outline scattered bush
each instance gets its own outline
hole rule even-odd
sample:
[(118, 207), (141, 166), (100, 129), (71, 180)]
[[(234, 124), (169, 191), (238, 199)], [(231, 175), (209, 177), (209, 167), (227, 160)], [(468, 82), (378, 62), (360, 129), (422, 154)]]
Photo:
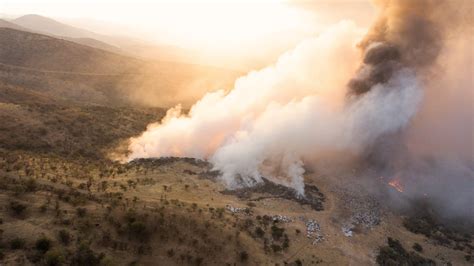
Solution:
[(129, 237), (134, 238), (141, 241), (145, 241), (149, 239), (150, 234), (148, 229), (146, 225), (146, 217), (142, 215), (140, 215), (134, 211), (130, 211), (125, 215), (125, 219), (127, 223), (126, 226), (127, 231), (129, 235)]
[(413, 252), (407, 252), (403, 247), (400, 242), (389, 237), (388, 240), (388, 246), (384, 246), (379, 248), (379, 253), (376, 258), (376, 262), (380, 265), (409, 265), (407, 266), (424, 265), (428, 266), (431, 265), (435, 265), (434, 261), (430, 259), (424, 258)]
[(469, 262), (470, 260), (471, 262), (472, 256), (468, 254), (464, 256), (465, 260)]
[(288, 249), (290, 245), (289, 246), (290, 241), (287, 235), (285, 233), (284, 238), (284, 240), (282, 246), (282, 248), (286, 250), (287, 249)]
[(469, 248), (472, 238), (470, 234), (464, 234), (456, 228), (452, 228), (445, 225), (439, 223), (433, 216), (427, 215), (420, 215), (406, 218), (403, 223), (404, 227), (410, 231), (417, 234), (422, 234), (429, 238), (433, 240), (438, 244), (455, 249), (461, 250), (465, 248)]
[(256, 204), (253, 202), (247, 202), (247, 206), (252, 207), (256, 207)]
[(77, 208), (76, 211), (77, 216), (83, 218), (81, 217), (85, 217), (87, 212), (87, 209), (85, 208)]
[(50, 249), (52, 244), (51, 240), (45, 237), (42, 237), (38, 239), (35, 244), (35, 248), (39, 251), (43, 253), (45, 253)]
[(243, 262), (247, 261), (249, 256), (247, 252), (246, 251), (242, 251), (241, 253), (240, 251), (240, 255), (239, 258), (240, 256), (240, 261)]
[(139, 221), (135, 221), (133, 222), (128, 224), (128, 229), (130, 234), (137, 237), (137, 238), (141, 240), (145, 240), (148, 236), (147, 229), (146, 225), (143, 222)]
[(71, 240), (71, 236), (69, 232), (68, 231), (63, 229), (58, 232), (58, 238), (62, 244), (67, 245), (69, 244)]
[(418, 243), (414, 243), (413, 248), (415, 250), (419, 252), (422, 252), (423, 250), (422, 246)]
[(10, 248), (15, 250), (19, 249), (23, 249), (25, 246), (25, 240), (21, 238), (17, 238), (19, 237), (12, 239), (10, 242)]
[(41, 213), (45, 213), (46, 212), (48, 208), (47, 204), (44, 204), (40, 206), (40, 211)]
[(273, 239), (278, 240), (282, 237), (285, 230), (284, 228), (280, 228), (275, 225), (272, 225), (271, 229), (272, 233), (272, 235)]
[(11, 201), (9, 206), (11, 211), (17, 216), (22, 215), (27, 207), (27, 206), (19, 202), (15, 201)]
[(261, 227), (257, 227), (255, 230), (255, 235), (260, 238), (263, 238), (265, 234), (265, 232)]
[(101, 260), (104, 256), (104, 254), (102, 253), (98, 255), (93, 252), (89, 247), (89, 246), (83, 243), (78, 247), (78, 248), (73, 256), (71, 260), (71, 265), (75, 265), (80, 266), (84, 265), (93, 266), (100, 265)]
[(37, 187), (37, 183), (35, 179), (31, 178), (28, 178), (24, 183), (25, 187), (27, 192), (32, 192), (36, 191)]
[(272, 244), (271, 247), (273, 251), (273, 252), (277, 253), (275, 252), (280, 252), (282, 250), (281, 246), (274, 244)]
[(45, 255), (45, 259), (44, 257), (45, 263), (46, 265), (51, 266), (55, 266), (62, 265), (65, 259), (64, 256), (61, 251), (57, 250), (49, 250)]

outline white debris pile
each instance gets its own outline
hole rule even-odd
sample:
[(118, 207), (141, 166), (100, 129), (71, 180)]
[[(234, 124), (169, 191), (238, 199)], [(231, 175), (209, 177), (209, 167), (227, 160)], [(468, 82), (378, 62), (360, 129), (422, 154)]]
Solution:
[(243, 212), (248, 213), (249, 209), (248, 208), (244, 208), (234, 207), (228, 204), (227, 206), (226, 204), (226, 209), (232, 213), (236, 213)]
[(347, 225), (345, 225), (341, 227), (343, 234), (347, 237), (352, 237), (353, 235), (353, 231), (351, 230), (355, 227), (351, 224)]
[(288, 223), (293, 222), (293, 219), (291, 217), (282, 215), (273, 215), (272, 218), (273, 221)]
[(308, 238), (313, 240), (312, 244), (314, 245), (315, 244), (322, 241), (324, 238), (321, 232), (321, 229), (319, 224), (314, 220), (308, 220), (306, 223), (306, 235)]
[(378, 210), (378, 209), (373, 208), (369, 207), (362, 210), (355, 211), (351, 217), (352, 222), (355, 224), (359, 224), (364, 226), (367, 228), (371, 228), (379, 224), (380, 222), (380, 214)]
[(350, 214), (350, 220), (347, 222), (353, 226), (357, 225), (361, 225), (368, 229), (372, 228), (380, 223), (382, 214), (381, 207), (377, 200), (373, 197), (368, 195), (364, 195), (359, 192), (353, 191), (346, 189), (341, 189), (340, 192), (344, 208), (347, 209)]

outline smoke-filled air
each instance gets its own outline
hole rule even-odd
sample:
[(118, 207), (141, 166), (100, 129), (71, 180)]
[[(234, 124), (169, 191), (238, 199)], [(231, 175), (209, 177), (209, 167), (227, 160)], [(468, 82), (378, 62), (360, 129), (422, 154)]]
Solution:
[(0, 265), (373, 265), (474, 265), (474, 0), (62, 0), (0, 0)]
[[(305, 164), (313, 158), (332, 152), (343, 152), (358, 156), (365, 156), (378, 149), (384, 139), (397, 139), (397, 145), (405, 145), (404, 132), (410, 127), (425, 102), (424, 95), (431, 95), (427, 90), (440, 79), (434, 72), (445, 67), (436, 60), (443, 53), (452, 53), (446, 46), (447, 38), (460, 38), (459, 32), (471, 31), (461, 12), (455, 13), (458, 7), (467, 2), (431, 1), (376, 1), (380, 14), (368, 33), (350, 21), (343, 21), (328, 28), (324, 32), (297, 45), (294, 49), (283, 54), (276, 63), (261, 70), (252, 72), (238, 79), (230, 91), (223, 90), (207, 94), (187, 111), (181, 110), (180, 106), (170, 109), (163, 120), (149, 125), (144, 133), (130, 140), (128, 159), (169, 156), (194, 157), (209, 160), (221, 174), (220, 178), (230, 188), (253, 185), (262, 181), (262, 176), (272, 181), (295, 189), (299, 195), (304, 196), (304, 182)], [(455, 93), (462, 88), (444, 88)]]

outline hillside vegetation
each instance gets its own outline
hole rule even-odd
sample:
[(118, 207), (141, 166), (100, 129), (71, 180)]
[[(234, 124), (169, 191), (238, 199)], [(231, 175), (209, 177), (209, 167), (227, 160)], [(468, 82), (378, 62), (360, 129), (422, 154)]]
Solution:
[(44, 35), (0, 27), (0, 70), (1, 82), (42, 92), (56, 98), (60, 97), (75, 101), (85, 101), (89, 103), (153, 107), (166, 107), (181, 103), (188, 106), (208, 91), (225, 88), (229, 89), (240, 73), (212, 67), (170, 62), (154, 62), (141, 60), (117, 54)]

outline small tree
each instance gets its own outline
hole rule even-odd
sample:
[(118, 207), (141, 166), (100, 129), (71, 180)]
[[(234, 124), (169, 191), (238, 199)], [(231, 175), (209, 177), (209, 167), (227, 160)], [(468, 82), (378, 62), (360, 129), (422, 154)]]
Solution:
[(247, 252), (245, 251), (241, 251), (239, 257), (240, 257), (240, 261), (242, 262), (246, 262), (247, 261), (249, 256)]
[(14, 214), (18, 216), (23, 214), (27, 206), (23, 204), (16, 201), (11, 201), (9, 206), (11, 210)]
[(15, 250), (18, 249), (23, 249), (25, 245), (25, 240), (21, 238), (17, 238), (19, 237), (12, 239), (10, 242), (10, 248)]
[(61, 243), (65, 245), (67, 245), (69, 244), (71, 240), (71, 236), (69, 232), (63, 229), (58, 232), (58, 237)]
[(49, 266), (53, 266), (62, 265), (64, 261), (64, 256), (61, 251), (57, 250), (49, 250), (45, 255), (45, 264)]
[(45, 237), (42, 237), (38, 239), (35, 244), (35, 248), (42, 253), (46, 253), (51, 247), (52, 244), (50, 239), (49, 239)]
[(84, 218), (87, 212), (87, 209), (85, 208), (77, 208), (76, 210), (77, 216), (82, 218), (83, 216)]

